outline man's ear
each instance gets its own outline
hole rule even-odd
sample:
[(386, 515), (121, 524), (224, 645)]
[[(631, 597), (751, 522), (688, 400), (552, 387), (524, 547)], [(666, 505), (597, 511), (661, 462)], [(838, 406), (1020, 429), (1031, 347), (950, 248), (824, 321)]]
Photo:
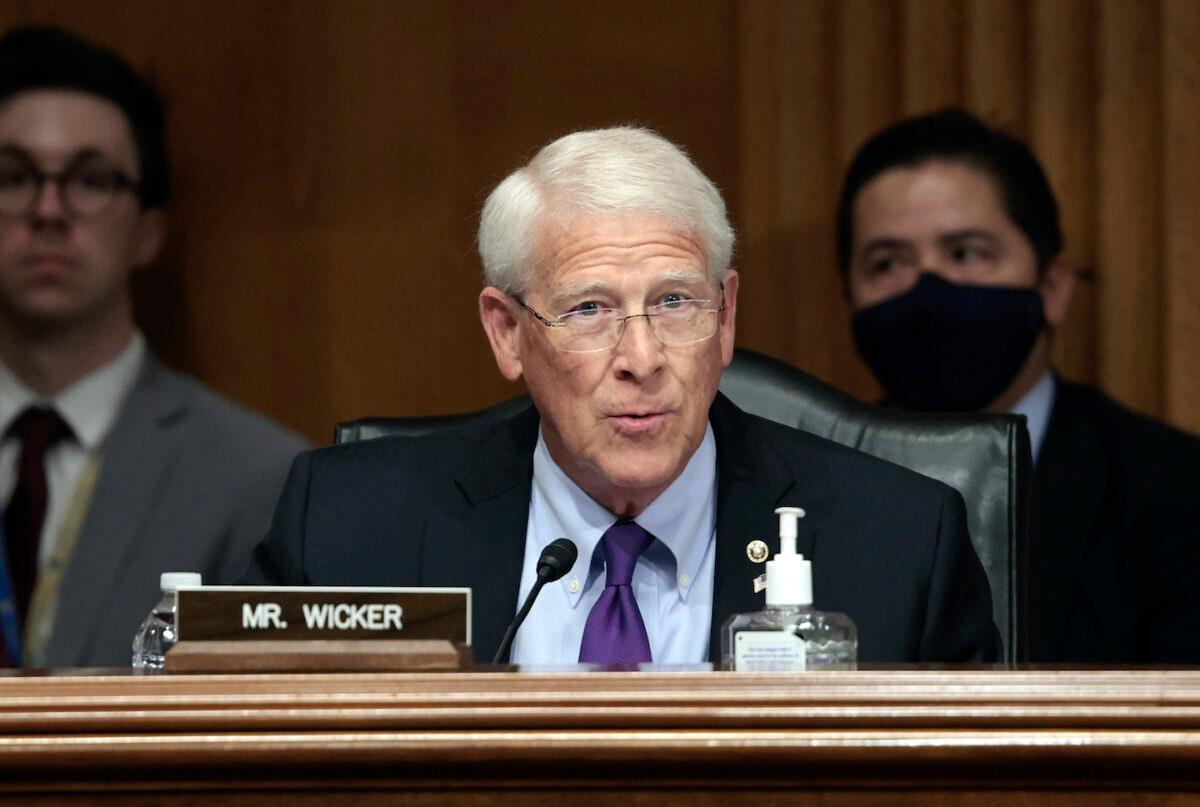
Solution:
[(481, 322), (488, 338), (501, 374), (509, 381), (517, 381), (522, 375), (522, 366), (520, 344), (520, 323), (515, 305), (510, 297), (494, 287), (487, 287), (480, 293), (479, 306)]
[(729, 366), (733, 356), (735, 337), (735, 326), (739, 280), (738, 271), (730, 269), (726, 274), (724, 281), (724, 294), (725, 306), (724, 310), (720, 315), (718, 336), (721, 342), (723, 366)]
[(1039, 290), (1042, 296), (1045, 318), (1050, 328), (1056, 328), (1065, 321), (1075, 283), (1075, 272), (1064, 254), (1059, 254), (1048, 266), (1039, 283)]
[(166, 240), (168, 227), (166, 210), (158, 208), (144, 210), (140, 213), (135, 236), (136, 240), (134, 245), (133, 266), (137, 268), (142, 268), (154, 262), (160, 255)]

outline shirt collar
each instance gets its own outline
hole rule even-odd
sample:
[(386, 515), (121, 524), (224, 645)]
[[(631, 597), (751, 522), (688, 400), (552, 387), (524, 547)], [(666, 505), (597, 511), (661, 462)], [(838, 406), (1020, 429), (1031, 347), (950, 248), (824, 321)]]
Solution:
[(44, 399), (25, 386), (4, 363), (0, 361), (0, 434), (6, 433), (13, 420), (32, 405), (47, 405), (55, 409), (69, 425), (75, 438), (84, 448), (91, 450), (99, 446), (113, 425), (120, 405), (143, 365), (146, 351), (144, 340), (140, 333), (135, 331), (129, 343), (114, 360), (80, 379), (50, 400)]
[[(695, 579), (708, 549), (715, 529), (716, 450), (714, 434), (709, 424), (700, 445), (689, 460), (683, 471), (635, 520), (667, 549), (675, 564), (672, 573), (681, 598), (686, 600), (691, 580)], [(553, 460), (540, 430), (534, 454), (533, 484), (558, 528), (575, 542), (582, 562), (589, 565), (603, 534), (618, 518), (586, 494)], [(568, 586), (569, 574), (560, 583), (573, 606), (588, 586), (580, 587), (573, 593)], [(579, 577), (589, 576), (591, 571), (584, 571)]]
[(1014, 414), (1024, 415), (1027, 420), (1027, 426), (1031, 443), (1033, 460), (1036, 464), (1046, 433), (1056, 391), (1056, 386), (1053, 373), (1047, 370), (1031, 390), (1009, 410)]
[(0, 436), (7, 435), (9, 429), (16, 418), (29, 407), (39, 401), (38, 396), (26, 387), (7, 366), (4, 362), (0, 359)]

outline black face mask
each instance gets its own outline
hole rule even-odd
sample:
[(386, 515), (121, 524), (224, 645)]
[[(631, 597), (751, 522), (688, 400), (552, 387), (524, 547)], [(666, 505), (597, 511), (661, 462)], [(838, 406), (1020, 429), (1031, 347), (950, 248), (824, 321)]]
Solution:
[(891, 402), (903, 408), (931, 411), (969, 411), (981, 409), (997, 399), (1015, 379), (1045, 326), (1042, 298), (1036, 289), (955, 284), (927, 271), (909, 292), (857, 312), (852, 323), (857, 350), (882, 384)]

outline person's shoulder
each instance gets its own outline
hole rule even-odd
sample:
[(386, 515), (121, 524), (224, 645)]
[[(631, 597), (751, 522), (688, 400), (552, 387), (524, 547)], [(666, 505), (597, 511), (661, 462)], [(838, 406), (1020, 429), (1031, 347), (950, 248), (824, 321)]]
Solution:
[(1097, 438), (1113, 450), (1130, 459), (1144, 461), (1148, 471), (1157, 465), (1162, 471), (1183, 464), (1194, 466), (1200, 465), (1200, 437), (1128, 408), (1096, 388), (1081, 384), (1059, 380), (1054, 407), (1062, 422), (1076, 424), (1094, 429)]
[(356, 440), (316, 449), (308, 453), (311, 463), (324, 469), (352, 468), (361, 471), (374, 467), (385, 468), (392, 472), (408, 469), (416, 475), (436, 475), (440, 469), (458, 470), (467, 464), (491, 464), (517, 457), (531, 456), (537, 433), (538, 419), (536, 410), (531, 405), (500, 412), (491, 417), (477, 418), (464, 417), (461, 425), (449, 420), (437, 427), (419, 433), (403, 432), (366, 439)]
[(139, 383), (152, 385), (150, 394), (177, 400), (181, 405), (178, 410), (178, 423), (182, 429), (213, 449), (229, 448), (244, 456), (274, 457), (279, 456), (292, 457), (311, 446), (308, 440), (257, 412), (224, 396), (193, 377), (174, 371), (156, 362), (149, 366)]

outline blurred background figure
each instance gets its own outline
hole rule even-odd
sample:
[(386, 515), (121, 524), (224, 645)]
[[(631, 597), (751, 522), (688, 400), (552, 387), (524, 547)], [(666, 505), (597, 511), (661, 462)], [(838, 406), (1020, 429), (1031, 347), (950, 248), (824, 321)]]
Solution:
[(1011, 411), (1027, 417), (1035, 463), (1028, 576), (1030, 653), (1032, 661), (1129, 663), (1200, 662), (1200, 449), (1199, 440), (1124, 408), (1100, 391), (1061, 379), (1050, 365), (1051, 340), (1066, 316), (1075, 278), (1064, 256), (1057, 203), (1038, 160), (1024, 144), (962, 110), (949, 109), (899, 122), (870, 138), (850, 163), (838, 208), (837, 243), (842, 278), (854, 311), (853, 330), (857, 350), (883, 386), (888, 403), (904, 408), (932, 411)]
[(4, 498), (5, 562), (9, 595), (3, 609), (20, 631), (20, 643), (9, 642), (8, 662), (34, 666), (104, 666), (129, 664), (131, 635), (157, 598), (159, 573), (165, 571), (196, 571), (210, 583), (231, 580), (265, 530), (287, 466), (305, 441), (159, 365), (133, 322), (129, 285), (131, 273), (155, 260), (165, 240), (168, 181), (163, 104), (151, 86), (118, 56), (53, 27), (28, 27), (10, 31), (0, 42), (0, 435), (0, 493)]

